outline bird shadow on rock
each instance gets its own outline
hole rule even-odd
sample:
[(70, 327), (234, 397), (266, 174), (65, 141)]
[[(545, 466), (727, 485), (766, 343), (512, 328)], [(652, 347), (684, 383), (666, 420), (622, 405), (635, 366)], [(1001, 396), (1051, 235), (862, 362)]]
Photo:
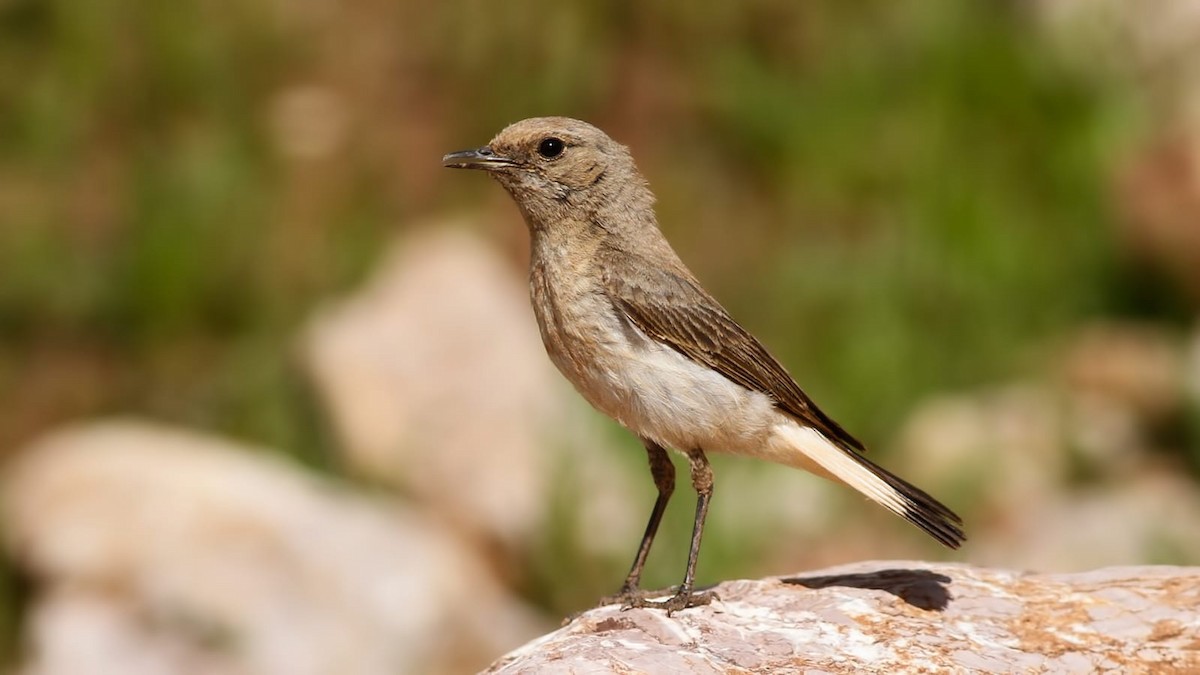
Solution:
[(832, 587), (845, 587), (880, 590), (892, 594), (910, 605), (925, 610), (944, 611), (953, 597), (948, 588), (951, 578), (940, 573), (919, 569), (886, 569), (871, 572), (821, 576), (781, 578), (783, 583), (803, 586), (812, 589)]

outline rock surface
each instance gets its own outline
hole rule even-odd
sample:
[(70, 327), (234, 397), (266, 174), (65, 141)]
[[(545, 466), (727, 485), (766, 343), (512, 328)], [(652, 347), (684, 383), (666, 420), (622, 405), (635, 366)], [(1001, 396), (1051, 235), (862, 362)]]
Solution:
[(863, 563), (783, 578), (722, 583), (716, 589), (722, 600), (667, 616), (659, 610), (603, 607), (586, 612), (561, 629), (528, 644), (493, 663), (490, 673), (749, 673), (973, 672), (986, 673), (1199, 672), (1200, 664), (1200, 568), (1153, 566), (1110, 568), (1075, 574), (1035, 574), (960, 565), (896, 561)]

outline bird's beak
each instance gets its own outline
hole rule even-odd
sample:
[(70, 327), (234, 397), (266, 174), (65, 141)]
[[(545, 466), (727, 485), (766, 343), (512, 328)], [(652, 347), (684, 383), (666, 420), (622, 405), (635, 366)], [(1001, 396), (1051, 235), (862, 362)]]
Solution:
[(479, 148), (454, 152), (445, 155), (442, 159), (443, 167), (456, 168), (493, 170), (500, 168), (514, 166), (515, 162), (505, 157), (498, 155), (488, 146)]

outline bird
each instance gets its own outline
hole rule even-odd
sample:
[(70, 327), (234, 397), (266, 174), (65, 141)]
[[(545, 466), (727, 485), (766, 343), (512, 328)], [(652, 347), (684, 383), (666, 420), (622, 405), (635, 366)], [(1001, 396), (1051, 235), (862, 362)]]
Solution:
[[(445, 154), (443, 167), (484, 170), (510, 194), (529, 230), (531, 251), (529, 278), (532, 307), (548, 357), (585, 400), (637, 436), (645, 448), (657, 496), (633, 563), (618, 594), (601, 600), (630, 607), (658, 607), (670, 613), (712, 602), (714, 593), (695, 589), (695, 571), (714, 482), (707, 452), (747, 456), (798, 468), (846, 485), (916, 526), (947, 547), (957, 548), (966, 540), (960, 517), (933, 497), (866, 458), (864, 445), (820, 409), (779, 362), (702, 285), (674, 251), (658, 227), (654, 197), (628, 149), (588, 122), (565, 117), (537, 117), (516, 122), (501, 130), (486, 146)], [(676, 482), (670, 449), (686, 457), (697, 498), (685, 574), (675, 593), (661, 601), (640, 588), (641, 574)]]

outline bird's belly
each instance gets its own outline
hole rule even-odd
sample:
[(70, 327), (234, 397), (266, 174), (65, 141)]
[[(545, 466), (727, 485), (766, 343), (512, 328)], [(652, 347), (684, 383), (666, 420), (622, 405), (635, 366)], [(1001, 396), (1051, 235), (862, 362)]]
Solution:
[(742, 387), (709, 368), (695, 362), (669, 347), (633, 331), (624, 331), (621, 339), (604, 342), (595, 353), (598, 358), (578, 360), (573, 374), (563, 371), (591, 404), (640, 436), (648, 438), (664, 446), (684, 450), (697, 449), (738, 454), (756, 454), (766, 442), (771, 425), (779, 421), (779, 414), (768, 396)]

